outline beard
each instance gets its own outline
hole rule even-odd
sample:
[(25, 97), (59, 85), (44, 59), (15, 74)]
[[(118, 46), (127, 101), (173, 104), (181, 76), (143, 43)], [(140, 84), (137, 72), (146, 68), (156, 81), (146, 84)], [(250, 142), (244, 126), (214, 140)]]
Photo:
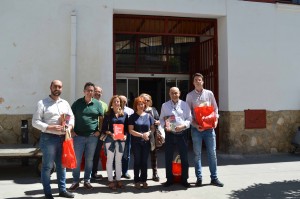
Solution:
[(57, 90), (53, 90), (55, 91), (51, 91), (51, 94), (54, 96), (60, 96), (61, 95), (61, 91)]

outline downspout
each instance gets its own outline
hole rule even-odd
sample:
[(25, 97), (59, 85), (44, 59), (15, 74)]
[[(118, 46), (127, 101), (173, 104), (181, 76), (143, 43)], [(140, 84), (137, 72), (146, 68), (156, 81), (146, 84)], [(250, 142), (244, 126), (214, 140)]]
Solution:
[(76, 12), (74, 9), (71, 14), (71, 36), (70, 34), (71, 40), (71, 46), (70, 52), (71, 50), (70, 61), (70, 65), (71, 63), (70, 70), (70, 75), (71, 73), (70, 80), (70, 102), (71, 104), (75, 101), (76, 97), (76, 87), (77, 89), (76, 81), (77, 77), (76, 79), (76, 61), (77, 43), (77, 19)]

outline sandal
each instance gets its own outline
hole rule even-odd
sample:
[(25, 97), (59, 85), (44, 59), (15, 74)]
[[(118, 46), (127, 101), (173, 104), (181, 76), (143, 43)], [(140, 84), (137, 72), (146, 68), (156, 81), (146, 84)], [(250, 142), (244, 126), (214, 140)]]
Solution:
[(117, 189), (115, 183), (113, 182), (109, 182), (108, 187), (109, 188), (112, 190), (116, 190)]
[(121, 181), (117, 181), (116, 187), (119, 188), (124, 189), (125, 187), (122, 183)]

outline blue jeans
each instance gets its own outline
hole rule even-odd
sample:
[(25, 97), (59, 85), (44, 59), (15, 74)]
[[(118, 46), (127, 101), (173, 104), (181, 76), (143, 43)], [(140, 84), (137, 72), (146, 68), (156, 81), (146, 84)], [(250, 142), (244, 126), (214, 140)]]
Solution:
[(43, 154), (42, 159), (41, 180), (43, 187), (43, 188), (45, 195), (49, 195), (53, 193), (51, 193), (50, 178), (50, 174), (54, 164), (54, 161), (56, 165), (57, 179), (57, 180), (59, 192), (62, 192), (66, 191), (66, 169), (62, 167), (61, 159), (62, 153), (62, 144), (65, 138), (65, 136), (61, 136), (50, 134), (45, 133), (41, 133), (40, 140), (40, 147)]
[(127, 174), (129, 167), (130, 162), (130, 158), (131, 142), (131, 136), (128, 132), (127, 136), (124, 149), (124, 153), (122, 159), (122, 173), (123, 175)]
[(73, 170), (72, 175), (73, 173), (73, 183), (78, 183), (80, 180), (80, 172), (81, 162), (83, 154), (84, 152), (85, 160), (84, 178), (84, 182), (90, 182), (91, 175), (93, 164), (93, 159), (98, 140), (100, 138), (92, 135), (87, 137), (81, 136), (76, 136), (73, 138), (74, 142), (74, 148), (76, 156), (77, 163), (77, 167)]
[(93, 160), (92, 175), (96, 176), (97, 174), (98, 169), (98, 165), (100, 158), (100, 152), (102, 148), (103, 142), (102, 140), (98, 139), (97, 145), (95, 151)]
[(165, 143), (165, 157), (166, 171), (166, 175), (167, 181), (172, 182), (173, 182), (172, 164), (175, 148), (175, 144), (180, 156), (182, 169), (181, 178), (181, 182), (183, 183), (187, 182), (188, 176), (189, 163), (188, 162), (188, 154), (187, 133), (186, 131), (181, 134), (174, 134), (170, 132), (166, 132)]
[(202, 132), (198, 131), (196, 127), (191, 127), (191, 133), (193, 144), (193, 148), (195, 156), (195, 172), (197, 179), (198, 180), (202, 180), (202, 167), (201, 162), (202, 144), (202, 140), (204, 140), (206, 146), (207, 154), (211, 180), (217, 179), (217, 166), (216, 145), (216, 137), (214, 129), (209, 129)]
[(147, 171), (148, 157), (150, 153), (150, 141), (142, 141), (140, 142), (132, 142), (132, 148), (134, 160), (134, 181), (135, 183), (142, 182), (146, 182), (147, 180)]

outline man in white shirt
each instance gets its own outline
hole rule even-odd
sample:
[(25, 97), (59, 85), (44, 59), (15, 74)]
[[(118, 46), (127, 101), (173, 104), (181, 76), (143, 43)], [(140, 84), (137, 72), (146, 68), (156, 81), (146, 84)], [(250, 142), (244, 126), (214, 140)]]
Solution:
[(203, 80), (203, 75), (199, 73), (195, 73), (193, 76), (193, 82), (195, 89), (189, 93), (188, 93), (186, 97), (186, 101), (192, 111), (193, 118), (191, 130), (191, 134), (193, 143), (193, 147), (195, 155), (195, 173), (197, 178), (196, 185), (198, 187), (202, 186), (202, 167), (201, 162), (202, 144), (202, 140), (205, 142), (210, 172), (211, 184), (215, 186), (223, 187), (225, 185), (218, 180), (217, 173), (217, 167), (216, 144), (216, 137), (214, 129), (217, 125), (217, 118), (213, 128), (204, 129), (201, 125), (197, 123), (194, 111), (194, 107), (205, 106), (213, 106), (215, 114), (218, 119), (218, 107), (214, 96), (212, 91), (203, 88), (204, 81)]
[[(50, 87), (51, 94), (46, 98), (38, 102), (37, 107), (32, 119), (32, 126), (42, 131), (40, 138), (40, 147), (42, 151), (43, 155), (42, 160), (41, 181), (43, 185), (44, 194), (46, 199), (53, 199), (50, 183), (50, 174), (53, 167), (54, 161), (56, 165), (57, 178), (59, 193), (59, 197), (74, 198), (74, 194), (67, 191), (66, 188), (66, 168), (63, 168), (61, 160), (62, 154), (62, 145), (65, 138), (65, 128), (73, 129), (74, 123), (74, 116), (70, 106), (68, 102), (60, 98), (63, 86), (61, 80), (52, 80)], [(69, 117), (71, 118), (66, 126), (62, 125), (62, 115)]]
[(176, 87), (171, 87), (169, 93), (171, 100), (164, 103), (161, 108), (160, 120), (160, 124), (165, 130), (165, 154), (166, 174), (167, 180), (164, 184), (165, 187), (170, 187), (173, 183), (172, 162), (175, 148), (173, 144), (176, 144), (179, 151), (181, 162), (182, 169), (181, 182), (182, 185), (187, 188), (191, 185), (187, 182), (188, 176), (188, 171), (189, 167), (188, 160), (188, 134), (187, 130), (190, 126), (192, 118), (190, 109), (186, 102), (179, 99), (180, 95), (180, 90)]
[[(125, 148), (122, 159), (122, 178), (130, 179), (131, 177), (128, 173), (129, 166), (130, 162), (130, 158), (131, 140), (131, 134), (127, 134), (127, 136), (125, 144)], [(134, 113), (134, 110), (128, 107), (127, 104), (127, 97), (123, 95), (119, 95), (124, 104), (124, 112), (128, 114), (128, 117)]]

